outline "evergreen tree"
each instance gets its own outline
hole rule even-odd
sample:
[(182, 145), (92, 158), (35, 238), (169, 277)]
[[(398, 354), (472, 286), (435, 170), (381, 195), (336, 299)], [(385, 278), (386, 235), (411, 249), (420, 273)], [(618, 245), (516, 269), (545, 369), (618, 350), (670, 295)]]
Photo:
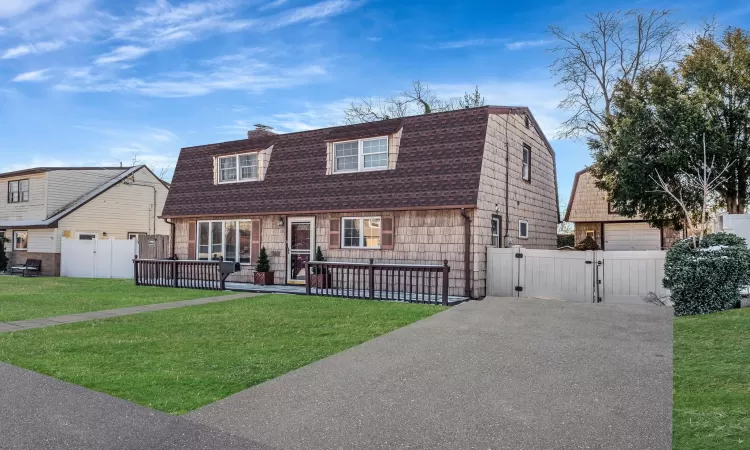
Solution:
[(270, 263), (268, 255), (265, 247), (262, 247), (256, 264), (256, 272), (270, 272)]

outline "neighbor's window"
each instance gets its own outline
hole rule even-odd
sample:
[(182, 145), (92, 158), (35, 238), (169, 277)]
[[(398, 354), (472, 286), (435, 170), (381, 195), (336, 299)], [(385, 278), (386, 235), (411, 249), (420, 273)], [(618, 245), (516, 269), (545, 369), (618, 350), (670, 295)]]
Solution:
[(518, 225), (519, 223), (518, 231), (519, 229), (519, 238), (523, 239), (527, 239), (529, 236), (529, 230), (528, 221), (524, 220), (519, 220)]
[(388, 161), (388, 137), (381, 137), (379, 138), (358, 140), (354, 141), (334, 143), (334, 173), (387, 169)]
[(29, 182), (28, 178), (23, 180), (8, 181), (8, 203), (29, 202)]
[(522, 176), (523, 180), (530, 181), (531, 179), (531, 147), (525, 144), (524, 143), (523, 148)]
[(501, 247), (500, 232), (501, 226), (500, 217), (493, 216), (491, 224), (491, 231), (492, 247), (498, 248)]
[(27, 250), (28, 242), (28, 231), (13, 231), (13, 250)]
[(218, 158), (218, 177), (219, 183), (230, 183), (242, 181), (253, 181), (258, 179), (258, 157), (257, 153), (239, 154), (238, 155), (224, 156)]
[(369, 217), (365, 218), (342, 218), (343, 225), (342, 248), (380, 248), (381, 228), (381, 221), (380, 217)]
[(129, 232), (127, 236), (128, 236), (127, 239), (130, 240), (138, 240), (140, 235), (146, 236), (147, 234), (148, 233), (140, 232)]
[(78, 232), (78, 240), (95, 240), (97, 239), (97, 235), (98, 234), (94, 233)]
[(218, 260), (221, 256), (226, 261), (239, 262), (245, 264), (251, 263), (250, 251), (251, 247), (251, 221), (202, 221), (197, 224), (197, 231), (196, 260)]

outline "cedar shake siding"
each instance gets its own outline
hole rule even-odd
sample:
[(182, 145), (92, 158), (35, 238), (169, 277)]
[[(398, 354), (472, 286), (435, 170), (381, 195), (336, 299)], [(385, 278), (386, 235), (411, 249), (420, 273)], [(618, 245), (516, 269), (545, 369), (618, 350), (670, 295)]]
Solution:
[[(442, 264), (446, 259), (451, 267), (449, 295), (466, 296), (466, 263), (468, 267), (470, 297), (485, 296), (486, 248), (492, 243), (491, 219), (494, 214), (502, 215), (502, 235), (506, 227), (506, 174), (508, 183), (509, 244), (534, 248), (555, 248), (558, 220), (557, 189), (554, 153), (527, 107), (482, 107), (289, 134), (249, 132), (248, 139), (181, 149), (163, 217), (176, 222), (175, 253), (179, 259), (196, 259), (195, 228), (197, 221), (222, 220), (250, 220), (261, 229), (260, 244), (267, 249), (277, 284), (287, 283), (287, 218), (307, 215), (315, 218), (315, 246), (320, 246), (327, 261), (415, 264)], [(387, 169), (335, 174), (334, 143), (376, 137), (388, 138)], [(341, 229), (330, 228), (343, 217), (374, 217), (382, 219), (381, 249), (340, 248)], [(218, 183), (217, 157), (246, 153), (264, 154), (264, 174), (255, 181)], [(246, 264), (228, 280), (252, 283), (254, 264)], [(522, 179), (523, 145), (531, 148), (530, 180)], [(529, 221), (529, 239), (518, 239), (518, 219)], [(469, 220), (468, 254), (466, 250), (466, 216)], [(253, 263), (258, 254), (251, 252)]]

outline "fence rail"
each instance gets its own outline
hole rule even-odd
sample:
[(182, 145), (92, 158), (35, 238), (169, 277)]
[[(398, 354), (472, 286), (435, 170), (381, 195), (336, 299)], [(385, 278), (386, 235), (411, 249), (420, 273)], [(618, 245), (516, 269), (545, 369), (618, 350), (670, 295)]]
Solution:
[(135, 258), (133, 262), (134, 266), (134, 276), (136, 285), (168, 287), (174, 287), (213, 290), (225, 290), (225, 282), (227, 275), (221, 273), (221, 261), (172, 260), (140, 259)]
[(314, 261), (306, 262), (306, 294), (376, 300), (386, 300), (448, 305), (449, 279), (450, 268), (446, 259), (443, 265), (421, 265), (375, 264), (371, 258), (370, 263), (347, 263)]

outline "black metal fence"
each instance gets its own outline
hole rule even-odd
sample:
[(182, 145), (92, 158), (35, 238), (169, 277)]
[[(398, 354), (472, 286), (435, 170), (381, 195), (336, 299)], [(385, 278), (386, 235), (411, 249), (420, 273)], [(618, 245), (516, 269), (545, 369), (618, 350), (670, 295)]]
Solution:
[(225, 290), (225, 282), (227, 275), (221, 273), (221, 261), (169, 260), (145, 259), (134, 259), (134, 276), (136, 285), (201, 289), (212, 290)]
[(450, 268), (446, 259), (443, 265), (421, 265), (375, 264), (371, 258), (369, 263), (350, 263), (311, 261), (306, 263), (306, 291), (308, 295), (315, 295), (352, 298), (411, 302), (448, 305), (449, 279)]

